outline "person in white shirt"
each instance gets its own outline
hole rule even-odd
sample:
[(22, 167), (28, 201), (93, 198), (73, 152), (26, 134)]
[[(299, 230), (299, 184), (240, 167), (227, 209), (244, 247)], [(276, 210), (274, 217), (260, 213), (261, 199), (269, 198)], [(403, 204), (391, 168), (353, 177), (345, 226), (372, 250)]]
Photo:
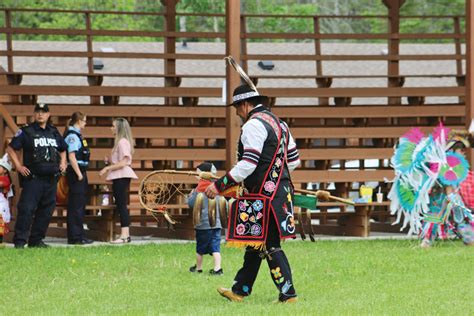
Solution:
[(246, 193), (231, 206), (227, 236), (228, 245), (238, 244), (247, 246), (242, 268), (238, 271), (231, 289), (218, 288), (219, 294), (232, 301), (241, 301), (251, 293), (262, 259), (266, 257), (273, 281), (279, 291), (278, 302), (296, 302), (296, 293), (293, 283), (290, 266), (285, 254), (281, 248), (280, 239), (295, 238), (295, 224), (293, 216), (293, 187), (290, 174), (300, 163), (299, 154), (294, 140), (286, 123), (273, 114), (264, 105), (266, 98), (245, 84), (234, 89), (232, 106), (236, 107), (237, 113), (244, 121), (239, 143), (237, 164), (224, 176), (208, 186), (205, 192), (208, 197), (212, 198), (231, 187), (243, 182)]

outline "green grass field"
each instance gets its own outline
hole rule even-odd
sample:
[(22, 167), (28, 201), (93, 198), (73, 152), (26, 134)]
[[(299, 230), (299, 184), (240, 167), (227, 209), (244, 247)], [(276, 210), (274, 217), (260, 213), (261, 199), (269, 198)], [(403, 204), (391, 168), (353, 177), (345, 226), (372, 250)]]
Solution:
[[(231, 285), (235, 273), (242, 263), (243, 250), (222, 247), (224, 276), (210, 276), (206, 274), (192, 274), (187, 270), (194, 262), (194, 244), (151, 244), (140, 246), (123, 246), (77, 247), (19, 250), (11, 248), (0, 249), (1, 258), (0, 315), (61, 314), (132, 314), (230, 315), (241, 314), (278, 315), (282, 314), (303, 315), (327, 314), (338, 315), (384, 314), (401, 315), (438, 314), (465, 315), (474, 313), (474, 247), (465, 247), (460, 241), (439, 243), (431, 249), (420, 249), (416, 240), (370, 240), (364, 241), (320, 241), (315, 243), (298, 241), (285, 242), (283, 246), (292, 265), (295, 286), (299, 296), (299, 303), (282, 305), (272, 304), (278, 294), (270, 278), (267, 265), (263, 263), (252, 294), (242, 303), (231, 303), (218, 295), (215, 287)], [(211, 268), (212, 257), (206, 257), (204, 263), (205, 272)]]

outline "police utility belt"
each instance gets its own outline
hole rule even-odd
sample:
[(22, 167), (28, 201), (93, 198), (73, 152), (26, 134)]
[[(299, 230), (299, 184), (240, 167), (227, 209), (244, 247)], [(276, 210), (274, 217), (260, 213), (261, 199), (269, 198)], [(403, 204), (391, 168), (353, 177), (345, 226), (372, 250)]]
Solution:
[[(88, 170), (88, 165), (83, 165), (78, 163), (78, 166), (81, 172), (84, 172)], [(67, 165), (68, 169), (74, 170), (70, 164)]]
[(48, 181), (52, 182), (57, 180), (61, 173), (59, 172), (56, 173), (51, 175), (40, 175), (32, 173), (29, 175), (25, 177), (26, 176), (22, 176), (19, 178), (23, 181), (37, 180)]

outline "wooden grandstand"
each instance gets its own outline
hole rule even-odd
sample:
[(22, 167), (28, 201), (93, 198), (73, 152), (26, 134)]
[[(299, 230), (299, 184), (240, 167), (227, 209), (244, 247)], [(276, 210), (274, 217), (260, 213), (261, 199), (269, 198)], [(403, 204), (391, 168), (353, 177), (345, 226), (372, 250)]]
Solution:
[[(463, 129), (472, 117), (472, 90), (470, 50), (472, 8), (467, 0), (467, 16), (400, 16), (401, 0), (384, 0), (388, 15), (374, 16), (333, 16), (257, 15), (241, 14), (238, 1), (227, 0), (227, 12), (220, 14), (187, 14), (176, 12), (176, 0), (163, 0), (164, 13), (81, 11), (14, 9), (0, 9), (4, 23), (0, 31), (4, 38), (0, 53), (0, 103), (3, 119), (0, 124), (1, 139), (10, 139), (18, 127), (26, 123), (36, 100), (61, 100), (49, 102), (55, 125), (63, 127), (71, 113), (78, 110), (87, 114), (89, 122), (84, 134), (92, 146), (92, 162), (89, 177), (92, 195), (89, 208), (93, 217), (98, 209), (105, 181), (98, 176), (105, 155), (109, 154), (113, 139), (109, 129), (112, 117), (126, 117), (131, 123), (137, 145), (133, 166), (140, 178), (156, 168), (178, 168), (191, 171), (203, 160), (220, 162), (220, 172), (234, 164), (239, 125), (232, 108), (225, 107), (222, 102), (222, 81), (226, 78), (226, 92), (232, 91), (239, 83), (238, 75), (225, 68), (223, 58), (228, 54), (240, 61), (263, 95), (270, 96), (272, 110), (288, 122), (299, 147), (302, 165), (293, 175), (294, 186), (305, 189), (315, 184), (332, 191), (334, 195), (346, 197), (358, 189), (358, 183), (379, 182), (387, 194), (389, 187), (384, 181), (394, 176), (388, 162), (397, 139), (412, 126), (418, 126), (427, 133), (441, 121), (454, 129)], [(139, 181), (134, 181), (131, 188), (132, 233), (189, 238), (193, 234), (190, 217), (183, 200), (175, 202), (173, 214), (182, 223), (169, 233), (165, 222), (158, 223), (139, 206), (136, 194)], [(164, 30), (102, 30), (94, 27), (95, 16), (100, 14), (115, 15), (152, 15), (165, 20)], [(385, 20), (388, 32), (377, 34), (322, 34), (319, 26), (322, 19), (368, 19)], [(84, 25), (78, 25), (76, 29), (29, 29), (13, 23), (15, 14), (71, 14), (84, 16)], [(97, 49), (95, 38), (100, 36), (155, 37), (163, 40), (162, 51), (123, 51), (105, 52)], [(84, 50), (16, 48), (16, 37), (22, 34), (84, 36)], [(313, 23), (313, 33), (288, 33), (246, 32), (246, 20), (269, 19), (310, 19)], [(175, 19), (181, 15), (225, 18), (227, 32), (178, 32)], [(348, 52), (336, 55), (323, 53), (324, 43), (332, 41), (377, 41), (386, 45), (387, 53), (360, 54)], [(400, 23), (406, 19), (450, 19), (454, 24), (451, 32), (439, 34), (399, 33)], [(161, 71), (134, 72), (131, 66), (129, 72), (94, 69), (94, 59), (106, 60), (161, 62)], [(269, 49), (252, 52), (253, 40), (286, 41), (290, 47), (293, 41), (311, 42), (313, 53), (280, 54)], [(261, 60), (270, 60), (280, 63), (303, 63), (313, 70), (313, 74), (303, 73), (268, 74), (252, 70), (252, 65)], [(408, 54), (399, 52), (402, 43), (417, 40), (441, 40), (453, 53), (439, 53)], [(223, 40), (221, 53), (177, 51), (177, 45), (182, 38), (194, 38), (204, 41)], [(384, 63), (385, 73), (333, 73), (330, 66), (333, 62), (356, 63)], [(400, 72), (400, 65), (405, 62), (447, 63), (452, 66), (449, 72)], [(59, 72), (40, 65), (46, 59), (80, 60), (85, 66), (83, 71), (71, 71), (66, 67)], [(60, 208), (50, 233), (64, 234), (64, 212)], [(208, 62), (221, 64), (220, 72), (211, 72), (205, 67), (180, 67), (181, 62), (204, 65)], [(330, 226), (337, 215), (326, 215), (328, 205), (312, 216)], [(186, 176), (175, 176), (174, 181), (193, 184), (196, 179)], [(36, 69), (26, 69), (21, 64), (29, 59), (38, 63)], [(380, 86), (364, 85), (365, 80), (378, 80)], [(381, 214), (388, 211), (386, 203), (375, 208)], [(152, 85), (134, 84), (142, 79), (155, 81)], [(69, 98), (80, 98), (80, 102), (63, 102)], [(334, 228), (320, 232), (338, 233)], [(443, 79), (442, 84), (429, 84), (439, 79)], [(345, 87), (341, 82), (351, 82)]]

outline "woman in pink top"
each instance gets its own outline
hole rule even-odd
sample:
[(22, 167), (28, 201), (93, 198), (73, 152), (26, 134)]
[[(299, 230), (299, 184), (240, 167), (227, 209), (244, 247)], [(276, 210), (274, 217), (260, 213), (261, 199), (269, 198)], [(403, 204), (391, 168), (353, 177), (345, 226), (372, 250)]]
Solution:
[(111, 164), (102, 169), (99, 174), (102, 178), (103, 174), (107, 174), (106, 180), (111, 181), (116, 208), (120, 214), (121, 228), (121, 237), (111, 242), (115, 244), (130, 243), (131, 241), (129, 230), (130, 223), (130, 219), (128, 207), (128, 191), (131, 179), (137, 179), (137, 176), (130, 166), (132, 161), (132, 155), (134, 151), (134, 143), (129, 122), (124, 118), (118, 118), (113, 121), (111, 129), (115, 139), (114, 146), (111, 155)]

